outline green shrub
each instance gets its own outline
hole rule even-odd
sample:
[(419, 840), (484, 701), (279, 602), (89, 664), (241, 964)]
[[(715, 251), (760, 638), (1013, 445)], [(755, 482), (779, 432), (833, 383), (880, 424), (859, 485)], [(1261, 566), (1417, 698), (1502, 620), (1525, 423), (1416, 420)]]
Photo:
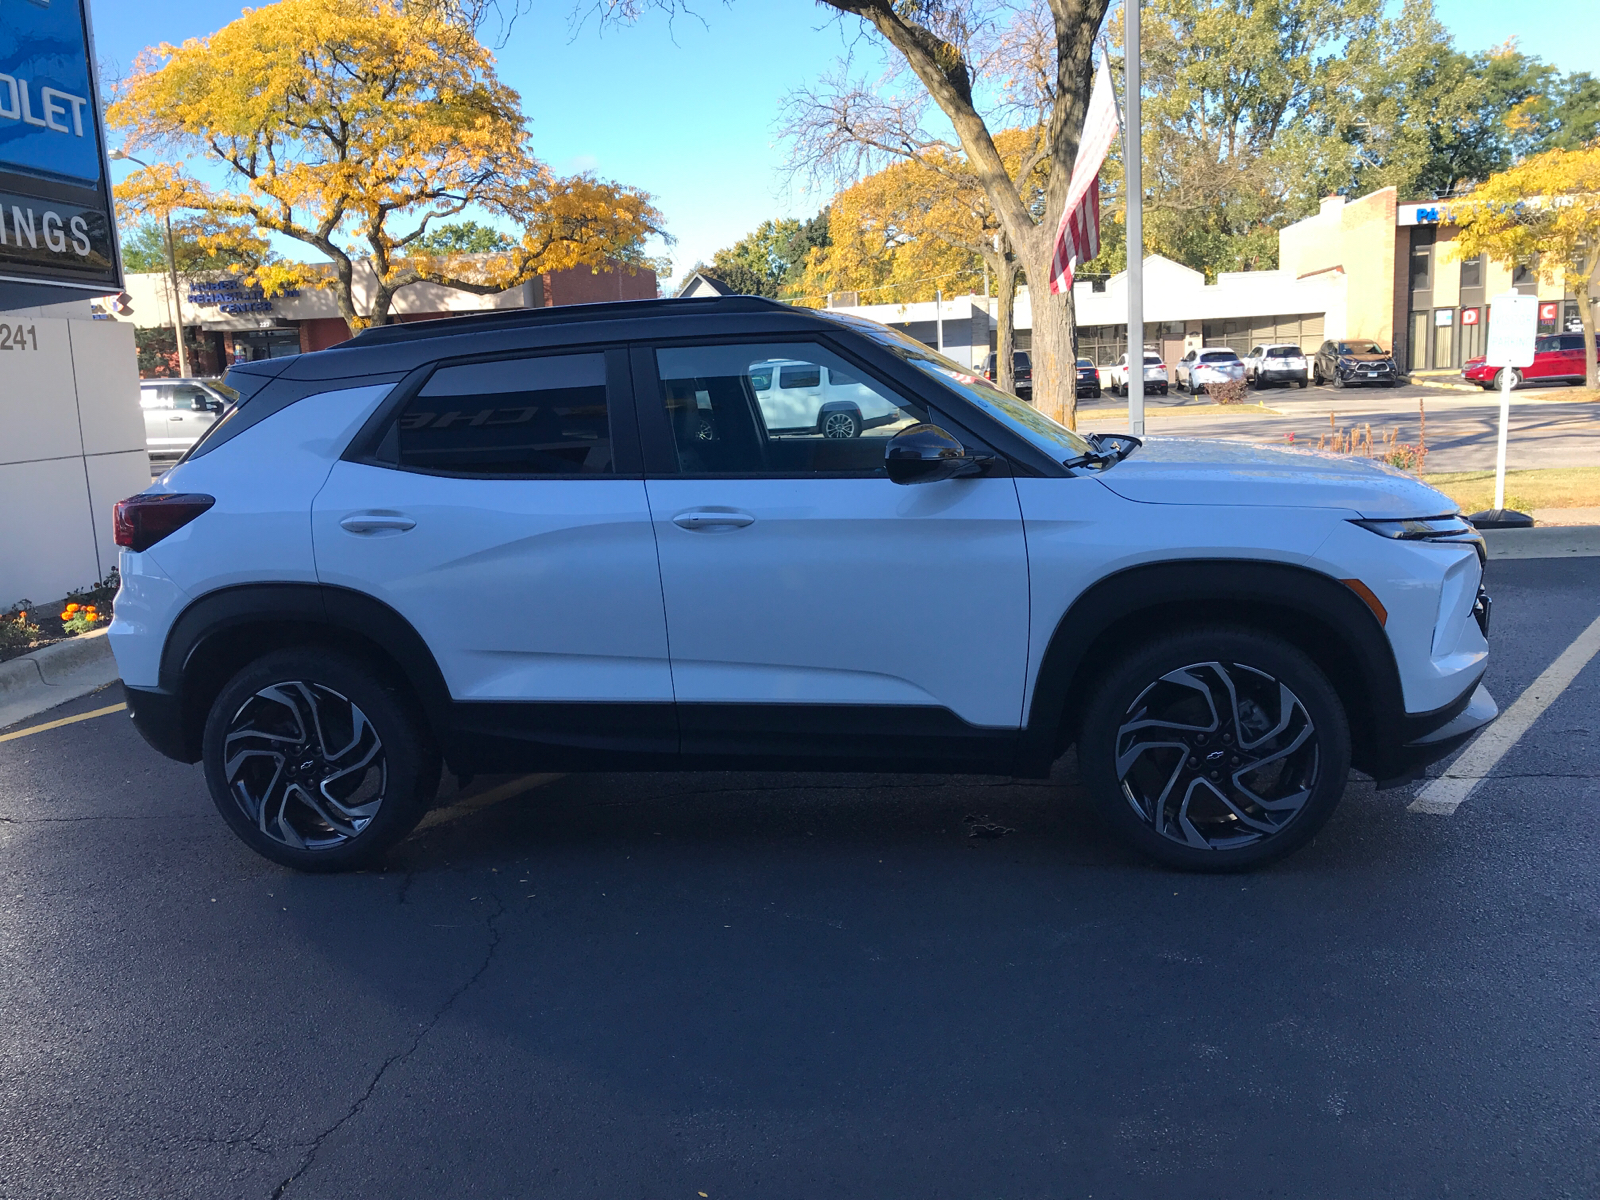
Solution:
[(25, 648), (39, 637), (39, 627), (28, 620), (28, 609), (32, 603), (25, 599), (20, 601), (9, 610), (0, 615), (0, 651)]

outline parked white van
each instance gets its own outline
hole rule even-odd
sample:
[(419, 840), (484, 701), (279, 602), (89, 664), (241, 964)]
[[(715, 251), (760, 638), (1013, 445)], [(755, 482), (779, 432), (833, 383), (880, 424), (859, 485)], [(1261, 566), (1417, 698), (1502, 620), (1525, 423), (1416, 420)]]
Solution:
[(863, 430), (900, 421), (901, 413), (894, 404), (857, 379), (833, 367), (795, 360), (771, 360), (751, 365), (750, 378), (762, 416), (769, 433), (814, 433), (826, 438), (851, 438), (860, 436)]

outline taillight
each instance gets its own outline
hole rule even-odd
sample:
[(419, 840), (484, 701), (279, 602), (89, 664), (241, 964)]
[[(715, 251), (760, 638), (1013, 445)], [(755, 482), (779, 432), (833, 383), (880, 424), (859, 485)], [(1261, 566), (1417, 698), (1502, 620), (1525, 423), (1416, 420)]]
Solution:
[(212, 496), (201, 494), (140, 494), (116, 503), (114, 510), (114, 540), (117, 545), (136, 551), (146, 550), (208, 510), (216, 503)]

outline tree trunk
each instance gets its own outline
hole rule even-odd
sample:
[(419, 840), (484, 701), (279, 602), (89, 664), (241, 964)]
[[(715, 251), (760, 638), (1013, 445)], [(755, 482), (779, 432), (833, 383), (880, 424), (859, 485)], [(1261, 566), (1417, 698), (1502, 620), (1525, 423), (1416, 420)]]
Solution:
[(1008, 253), (993, 254), (985, 253), (984, 257), (988, 263), (997, 291), (997, 333), (995, 383), (1000, 390), (1015, 394), (1016, 387), (1014, 363), (1015, 341), (1015, 293), (1019, 269), (1014, 256)]
[(1593, 310), (1590, 303), (1589, 288), (1590, 274), (1573, 280), (1573, 290), (1578, 306), (1584, 341), (1586, 387), (1590, 389), (1600, 388), (1600, 366), (1597, 361), (1596, 333)]
[(1029, 284), (1032, 320), (1033, 405), (1042, 412), (1070, 429), (1076, 429), (1076, 389), (1075, 318), (1071, 293), (1053, 296), (1048, 289), (1054, 232), (1039, 231), (1024, 264)]

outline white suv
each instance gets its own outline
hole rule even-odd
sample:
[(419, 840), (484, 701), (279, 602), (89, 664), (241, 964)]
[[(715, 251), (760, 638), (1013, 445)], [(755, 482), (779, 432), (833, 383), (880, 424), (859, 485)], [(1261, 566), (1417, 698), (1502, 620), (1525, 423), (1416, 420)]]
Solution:
[[(870, 322), (742, 296), (498, 313), (373, 329), (330, 351), (240, 365), (228, 377), (240, 398), (182, 462), (116, 510), (122, 581), (110, 634), (135, 724), (159, 751), (203, 767), (216, 806), (239, 836), (270, 859), (304, 869), (342, 869), (370, 861), (412, 828), (435, 797), (440, 773), (697, 768), (969, 772), (1040, 777), (1075, 743), (1079, 775), (1110, 821), (1139, 848), (1169, 865), (1210, 870), (1256, 866), (1307, 841), (1339, 801), (1352, 764), (1385, 784), (1413, 778), (1496, 713), (1480, 682), (1488, 657), (1481, 540), (1439, 492), (1371, 462), (1216, 442), (1078, 436), (923, 345)], [(864, 428), (846, 438), (762, 404), (760, 380), (796, 363), (858, 389)]]

